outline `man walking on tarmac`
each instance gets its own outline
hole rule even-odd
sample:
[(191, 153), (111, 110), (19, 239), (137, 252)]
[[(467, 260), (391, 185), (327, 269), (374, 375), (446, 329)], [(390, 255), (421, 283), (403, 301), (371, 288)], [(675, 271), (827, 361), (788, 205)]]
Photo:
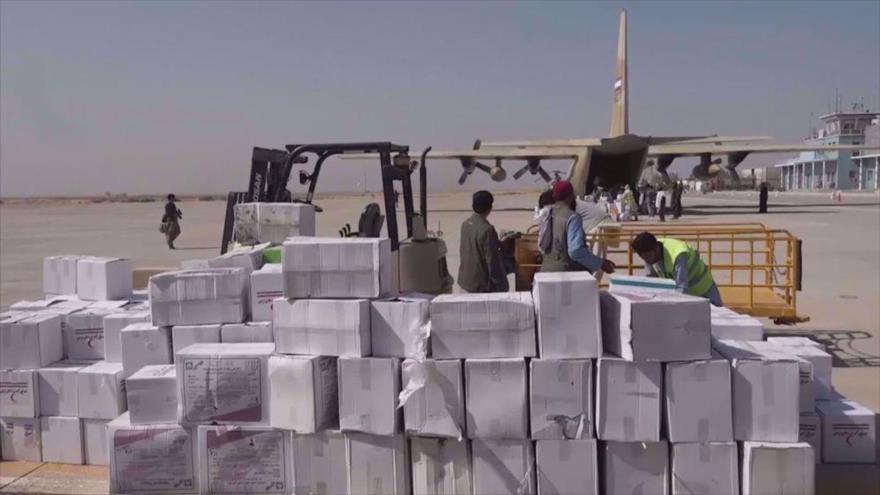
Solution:
[(509, 285), (501, 257), (501, 248), (497, 232), (487, 219), (492, 210), (494, 199), (490, 192), (482, 190), (474, 193), (472, 200), (472, 208), (474, 213), (464, 221), (461, 227), (460, 246), (460, 264), (458, 276), (459, 286), (466, 291), (475, 293), (496, 292), (505, 292), (509, 290)]
[(181, 231), (179, 221), (182, 217), (182, 213), (175, 205), (176, 198), (174, 194), (168, 194), (167, 199), (168, 200), (165, 206), (165, 212), (162, 218), (161, 227), (161, 231), (165, 234), (167, 244), (170, 249), (176, 249), (173, 243), (176, 238), (180, 235)]
[(606, 259), (599, 258), (590, 252), (586, 245), (582, 218), (575, 210), (575, 198), (572, 185), (569, 181), (559, 181), (554, 184), (552, 191), (554, 202), (550, 213), (545, 220), (546, 226), (543, 237), (539, 241), (539, 247), (543, 255), (541, 271), (548, 272), (588, 270), (593, 273), (601, 270), (607, 273), (613, 273), (615, 267), (614, 263)]
[(675, 280), (677, 291), (691, 295), (706, 298), (715, 306), (723, 306), (719, 290), (713, 279), (710, 271), (701, 258), (699, 252), (680, 240), (669, 238), (657, 238), (649, 232), (642, 232), (636, 236), (632, 243), (632, 248), (645, 262), (646, 266), (645, 275)]

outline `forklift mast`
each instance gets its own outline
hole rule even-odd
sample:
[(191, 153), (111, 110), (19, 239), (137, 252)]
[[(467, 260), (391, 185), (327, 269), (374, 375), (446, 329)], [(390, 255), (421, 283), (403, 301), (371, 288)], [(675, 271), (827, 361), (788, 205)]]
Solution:
[[(331, 156), (346, 154), (376, 154), (379, 158), (388, 235), (392, 251), (397, 251), (400, 244), (400, 235), (397, 223), (394, 182), (400, 182), (403, 196), (406, 224), (406, 238), (413, 237), (413, 218), (417, 215), (414, 208), (411, 175), (417, 165), (408, 155), (409, 147), (388, 142), (355, 142), (351, 143), (287, 144), (283, 150), (254, 147), (247, 190), (243, 192), (230, 192), (227, 198), (227, 208), (220, 253), (226, 253), (232, 239), (234, 223), (234, 208), (236, 204), (248, 202), (295, 202), (312, 204), (317, 183), (324, 162)], [(298, 183), (309, 186), (304, 198), (295, 198), (287, 188), (294, 166), (309, 163), (310, 155), (315, 155), (311, 173), (301, 169), (298, 174)], [(427, 206), (426, 197), (427, 179), (424, 159), (427, 149), (422, 157), (419, 182), (421, 219), (426, 222)]]

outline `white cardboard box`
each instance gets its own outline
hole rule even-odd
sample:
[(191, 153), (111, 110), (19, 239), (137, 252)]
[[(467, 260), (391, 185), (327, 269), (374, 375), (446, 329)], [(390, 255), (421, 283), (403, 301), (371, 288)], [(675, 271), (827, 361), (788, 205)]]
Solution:
[(273, 332), (277, 353), (342, 356), (367, 356), (371, 354), (370, 331), (370, 302), (365, 299), (343, 300), (332, 300), (328, 299), (312, 300), (305, 299), (293, 300), (277, 299), (274, 304)]
[(546, 495), (599, 495), (599, 485), (597, 445), (597, 440), (589, 439), (579, 440), (539, 440), (535, 442), (537, 470), (537, 479), (538, 493)]
[(816, 412), (806, 413), (800, 413), (799, 436), (799, 441), (810, 444), (815, 454), (815, 460), (817, 464), (821, 463), (822, 443), (821, 417)]
[(210, 269), (209, 263), (207, 259), (191, 259), (189, 260), (184, 260), (180, 262), (180, 268), (183, 270), (201, 270)]
[(346, 441), (348, 481), (348, 495), (381, 495), (405, 495), (411, 492), (409, 454), (407, 441), (403, 435), (380, 436), (358, 433), (345, 434)]
[(221, 342), (228, 343), (245, 343), (274, 342), (272, 323), (271, 321), (263, 321), (259, 322), (252, 322), (225, 324), (221, 326)]
[(201, 423), (269, 425), (269, 397), (268, 360), (273, 351), (273, 344), (263, 343), (241, 344), (201, 343), (192, 345), (181, 351), (177, 357), (178, 405), (178, 422), (183, 425), (192, 425)]
[(250, 274), (250, 301), (252, 321), (272, 321), (273, 315), (273, 306), (274, 300), (283, 297), (283, 276), (281, 270), (281, 265), (277, 263), (266, 264), (259, 270), (255, 271)]
[(825, 346), (821, 343), (815, 340), (802, 336), (771, 336), (767, 337), (766, 341), (776, 344), (787, 346), (798, 346), (796, 347), (806, 346), (815, 347), (821, 350), (825, 350)]
[(9, 460), (41, 462), (42, 458), (41, 451), (41, 423), (39, 418), (14, 418), (0, 417), (0, 451), (2, 451), (2, 459)]
[[(793, 347), (765, 341), (734, 341), (739, 349), (757, 356), (762, 356), (770, 359), (795, 360), (799, 366), (799, 406), (801, 412), (810, 412), (815, 410), (815, 393), (817, 389), (822, 393), (830, 392), (830, 389), (826, 389), (822, 383), (817, 383), (813, 378), (813, 367), (811, 361), (800, 356), (799, 353), (809, 353), (812, 348), (806, 350), (802, 347)], [(828, 374), (828, 383), (830, 383), (830, 366)], [(731, 341), (722, 341), (730, 346)], [(828, 363), (830, 365), (830, 355)]]
[(471, 460), (470, 445), (467, 440), (443, 439), (411, 437), (410, 442), (411, 450), (413, 495), (470, 495), (474, 494), (471, 478)]
[(293, 495), (336, 494), (347, 494), (347, 458), (345, 437), (338, 431), (325, 430), (317, 433), (304, 435), (293, 433), (292, 438), (292, 454), (289, 459), (293, 481)]
[(283, 243), (286, 238), (294, 236), (315, 236), (315, 210), (312, 204), (292, 203), (241, 203), (234, 206), (234, 231), (236, 241), (245, 244), (252, 244), (266, 242), (277, 244)]
[(33, 316), (36, 310), (24, 309), (8, 309), (8, 310), (0, 312), (0, 323), (7, 324), (11, 324), (12, 322), (19, 321), (27, 317)]
[(604, 443), (604, 493), (613, 494), (639, 494), (665, 495), (669, 493), (669, 448), (667, 442), (624, 442), (610, 441)]
[(752, 341), (733, 341), (726, 340), (715, 342), (716, 349), (726, 358), (731, 361), (733, 382), (734, 435), (735, 440), (745, 440), (775, 442), (795, 442), (798, 437), (800, 408), (799, 399), (799, 364), (795, 357), (775, 356), (769, 357), (751, 350)]
[(63, 359), (63, 341), (60, 316), (47, 312), (40, 313), (17, 320), (10, 320), (0, 323), (0, 369), (35, 369)]
[(152, 323), (157, 326), (192, 325), (222, 323), (235, 323), (244, 321), (248, 314), (249, 278), (248, 272), (242, 268), (214, 268), (202, 270), (190, 270), (162, 273), (151, 277), (149, 286)]
[(44, 256), (43, 263), (43, 292), (46, 294), (77, 294), (77, 289), (76, 285), (77, 279), (77, 260), (81, 257), (74, 255)]
[(739, 469), (737, 444), (733, 442), (710, 442), (706, 443), (672, 443), (672, 495), (716, 495), (720, 494), (733, 495), (739, 495)]
[(39, 369), (38, 374), (39, 378), (40, 416), (75, 416), (79, 415), (78, 402), (78, 372), (88, 364), (78, 362), (60, 361)]
[(467, 395), (465, 403), (466, 410), (467, 434), (469, 438), (522, 439), (529, 439), (528, 388), (526, 361), (520, 357), (506, 359), (469, 359), (465, 361), (465, 390)]
[(145, 366), (126, 379), (126, 391), (130, 422), (134, 424), (160, 424), (175, 423), (177, 419), (177, 394), (176, 367), (171, 364)]
[(530, 363), (530, 400), (531, 438), (537, 440), (594, 438), (593, 382), (592, 359), (533, 359)]
[(534, 307), (531, 294), (527, 292), (466, 294), (441, 295), (433, 299), (430, 306), (431, 324), (431, 345), (433, 357), (438, 359), (457, 358), (501, 358), (530, 357), (536, 355), (536, 341)]
[(51, 416), (40, 417), (42, 452), (42, 462), (73, 464), (83, 464), (84, 460), (82, 429), (79, 417)]
[(103, 419), (81, 419), (82, 423), (83, 441), (84, 463), (88, 465), (108, 465), (109, 463), (107, 426), (111, 421)]
[(116, 300), (129, 299), (132, 292), (132, 262), (126, 259), (112, 258), (83, 257), (77, 260), (77, 277), (76, 286), (79, 299), (96, 301), (103, 300)]
[(744, 340), (759, 341), (763, 340), (764, 330), (763, 323), (759, 320), (750, 316), (733, 313), (731, 314), (717, 314), (713, 312), (711, 319), (711, 331), (712, 337), (716, 339), (737, 340)]
[[(773, 345), (781, 346), (787, 351), (811, 363), (813, 375), (812, 380), (812, 389), (815, 399), (828, 400), (832, 398), (830, 392), (834, 389), (831, 381), (832, 371), (832, 356), (824, 350), (820, 344), (803, 337), (777, 337), (775, 338), (768, 338), (767, 342)], [(803, 343), (806, 341), (813, 345)]]
[(116, 418), (126, 410), (126, 397), (123, 376), (123, 366), (119, 363), (98, 362), (78, 370), (77, 376), (77, 400), (78, 412), (77, 416), (81, 418), (109, 420)]
[(821, 456), (824, 463), (857, 463), (874, 464), (876, 460), (876, 444), (875, 415), (873, 411), (852, 400), (840, 399), (817, 401), (817, 411), (821, 417), (822, 445)]
[(461, 360), (428, 360), (421, 362), (408, 358), (402, 365), (402, 381), (404, 390), (407, 397), (404, 406), (405, 427), (407, 434), (417, 436), (458, 438), (465, 434), (464, 386)]
[(632, 362), (616, 357), (606, 356), (599, 359), (597, 369), (596, 427), (598, 439), (607, 440), (615, 440), (629, 442), (656, 442), (660, 440), (660, 430), (662, 379), (661, 364), (657, 362)]
[(398, 408), (398, 395), (400, 391), (400, 360), (396, 358), (366, 358), (345, 357), (338, 359), (339, 403), (339, 424), (341, 430), (368, 433), (376, 435), (394, 435), (401, 430), (401, 412)]
[(129, 311), (116, 312), (105, 315), (103, 319), (104, 343), (104, 360), (110, 362), (122, 362), (121, 330), (130, 324), (137, 323), (150, 322), (151, 318), (149, 310), (145, 311)]
[(625, 275), (613, 274), (609, 276), (609, 290), (613, 292), (621, 292), (668, 293), (674, 292), (676, 287), (674, 280), (655, 277)]
[(263, 426), (207, 426), (203, 425), (198, 427), (197, 452), (199, 471), (199, 483), (200, 493), (207, 494), (225, 493), (244, 494), (258, 493), (267, 494), (288, 494), (292, 485), (292, 479), (287, 458), (289, 454), (291, 435), (287, 432)]
[(10, 305), (6, 313), (8, 317), (9, 312), (14, 312), (16, 311), (33, 313), (49, 309), (52, 306), (64, 300), (59, 296), (47, 295), (45, 298), (36, 300), (20, 300)]
[(0, 370), (0, 411), (5, 417), (34, 418), (39, 417), (40, 409), (39, 375), (37, 370)]
[(427, 332), (425, 327), (429, 318), (429, 309), (431, 296), (414, 294), (404, 297), (371, 301), (371, 347), (373, 356), (388, 357), (416, 357), (421, 354), (427, 353)]
[(472, 470), (474, 494), (532, 494), (536, 492), (535, 471), (534, 467), (535, 463), (533, 444), (530, 440), (501, 440), (473, 439), (471, 443), (473, 463)]
[(276, 355), (269, 358), (268, 373), (270, 396), (270, 425), (276, 428), (295, 431), (299, 433), (311, 433), (335, 427), (338, 423), (338, 388), (336, 359), (328, 356), (298, 356)]
[(239, 246), (221, 255), (208, 259), (207, 263), (210, 268), (243, 268), (249, 276), (253, 271), (258, 270), (263, 267), (263, 250), (270, 246), (267, 244), (260, 244), (253, 246)]
[(574, 272), (536, 273), (532, 290), (537, 320), (539, 353), (542, 358), (598, 358), (602, 353), (602, 341), (599, 302), (599, 289), (595, 279), (589, 272)]
[(115, 311), (110, 309), (89, 308), (66, 315), (63, 331), (67, 358), (73, 360), (104, 360), (105, 348), (104, 318)]
[(392, 294), (394, 285), (392, 274), (390, 240), (386, 238), (333, 238), (311, 237), (290, 237), (282, 244), (282, 267), (284, 278), (284, 297), (289, 298), (376, 298)]
[(814, 495), (815, 464), (813, 450), (808, 443), (770, 443), (745, 441), (742, 445), (742, 495), (758, 495), (782, 493), (787, 494)]
[(190, 345), (197, 343), (221, 343), (221, 324), (208, 324), (206, 325), (182, 325), (171, 327), (173, 355), (174, 362), (177, 353)]
[(627, 360), (670, 361), (683, 361), (709, 358), (711, 354), (711, 332), (709, 303), (708, 299), (675, 293), (669, 293), (601, 292), (602, 331), (605, 350)]
[(732, 392), (730, 362), (716, 354), (712, 359), (697, 361), (667, 363), (665, 370), (664, 388), (666, 432), (668, 440), (673, 443), (684, 442), (733, 442)]
[(127, 378), (145, 366), (149, 365), (172, 364), (172, 349), (170, 327), (157, 327), (149, 323), (134, 323), (124, 328), (121, 332), (121, 338), (124, 373), (122, 377)]
[(144, 493), (187, 494), (196, 493), (198, 488), (198, 477), (194, 447), (195, 443), (195, 435), (191, 429), (182, 427), (174, 423), (147, 425), (131, 425), (128, 412), (107, 424), (110, 489), (111, 493), (140, 494)]

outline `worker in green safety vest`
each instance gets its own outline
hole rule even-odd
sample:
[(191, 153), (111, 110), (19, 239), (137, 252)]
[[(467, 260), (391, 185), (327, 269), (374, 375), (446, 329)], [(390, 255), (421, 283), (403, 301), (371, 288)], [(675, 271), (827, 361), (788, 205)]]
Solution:
[(645, 262), (645, 273), (648, 276), (665, 278), (675, 280), (677, 291), (691, 295), (707, 298), (714, 306), (723, 306), (719, 290), (713, 279), (710, 271), (701, 258), (699, 252), (683, 241), (671, 238), (658, 238), (648, 232), (642, 232), (636, 236), (632, 243), (632, 248)]

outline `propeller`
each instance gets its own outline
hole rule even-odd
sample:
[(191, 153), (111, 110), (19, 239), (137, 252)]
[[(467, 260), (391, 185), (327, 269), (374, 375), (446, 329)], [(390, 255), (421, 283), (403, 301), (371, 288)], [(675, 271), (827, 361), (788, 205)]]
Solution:
[(463, 169), (462, 173), (458, 180), (458, 184), (460, 185), (464, 184), (467, 178), (473, 171), (475, 167), (476, 163), (473, 158), (464, 157), (460, 158), (460, 162)]
[(514, 179), (518, 179), (527, 172), (531, 173), (533, 175), (539, 174), (543, 180), (548, 183), (552, 181), (552, 178), (540, 164), (540, 158), (527, 158), (527, 164), (513, 174)]
[(506, 177), (506, 172), (501, 166), (501, 159), (496, 159), (495, 167), (491, 167), (483, 163), (477, 161), (471, 157), (463, 157), (459, 159), (463, 169), (463, 171), (458, 180), (459, 185), (463, 185), (468, 176), (472, 174), (475, 169), (478, 169), (486, 173), (495, 181), (503, 181)]

